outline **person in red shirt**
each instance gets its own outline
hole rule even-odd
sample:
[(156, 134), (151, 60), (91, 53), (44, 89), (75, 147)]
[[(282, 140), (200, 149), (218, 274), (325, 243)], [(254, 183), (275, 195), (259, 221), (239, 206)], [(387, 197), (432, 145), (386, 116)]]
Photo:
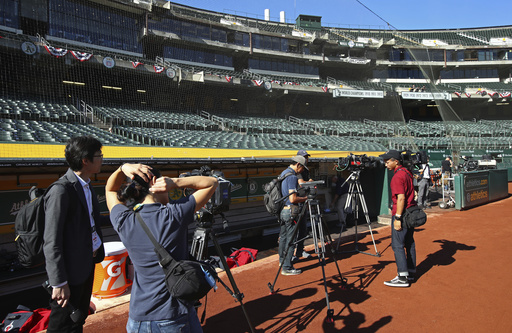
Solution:
[(391, 150), (379, 156), (383, 159), (387, 168), (394, 172), (390, 185), (393, 205), (392, 206), (392, 243), (391, 243), (394, 254), (397, 267), (397, 275), (393, 280), (383, 282), (385, 285), (395, 287), (409, 287), (410, 283), (414, 281), (414, 275), (416, 272), (416, 251), (414, 237), (414, 228), (407, 228), (402, 222), (402, 218), (407, 208), (416, 205), (412, 173), (402, 165), (402, 157), (399, 151)]

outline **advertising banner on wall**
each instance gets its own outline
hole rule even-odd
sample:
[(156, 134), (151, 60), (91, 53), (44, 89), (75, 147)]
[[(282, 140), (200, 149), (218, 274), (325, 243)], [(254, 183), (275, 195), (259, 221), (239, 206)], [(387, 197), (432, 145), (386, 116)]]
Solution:
[(465, 173), (463, 176), (463, 194), (464, 194), (462, 199), (464, 203), (463, 206), (465, 208), (489, 202), (489, 176), (488, 172), (475, 172), (473, 173)]
[(401, 95), (403, 99), (407, 99), (426, 100), (444, 100), (451, 101), (452, 97), (451, 93), (443, 92), (436, 93), (424, 92), (402, 92)]
[(384, 98), (384, 92), (382, 91), (364, 90), (342, 89), (334, 89), (333, 92), (333, 98), (346, 97), (370, 98)]

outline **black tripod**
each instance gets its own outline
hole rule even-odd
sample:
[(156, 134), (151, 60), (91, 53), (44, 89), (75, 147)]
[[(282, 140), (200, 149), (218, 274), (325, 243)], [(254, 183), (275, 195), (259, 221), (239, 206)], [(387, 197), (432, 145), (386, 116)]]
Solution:
[(205, 260), (207, 255), (208, 247), (208, 239), (211, 239), (220, 258), (223, 267), (233, 289), (232, 291), (219, 277), (218, 281), (222, 284), (229, 294), (233, 296), (237, 302), (239, 302), (251, 332), (255, 332), (243, 302), (244, 294), (240, 292), (237, 286), (223, 253), (214, 231), (212, 227), (213, 221), (213, 215), (207, 214), (212, 218), (212, 222), (199, 222), (199, 226), (196, 229), (193, 237), (190, 254), (198, 260)]
[[(337, 253), (351, 253), (356, 252), (379, 257), (382, 255), (377, 250), (371, 226), (368, 210), (362, 189), (359, 177), (360, 177), (360, 170), (355, 170), (349, 176), (342, 186), (349, 182), (349, 189), (347, 199), (344, 207), (345, 211), (350, 211), (349, 207), (354, 214), (355, 238), (355, 249), (351, 251), (343, 251)], [(372, 238), (375, 254), (361, 251), (358, 248), (358, 232), (357, 230), (359, 214), (359, 207), (360, 203), (364, 215)], [(337, 244), (337, 249), (339, 249), (341, 238), (344, 227), (342, 224)]]
[[(335, 251), (331, 244), (332, 244), (332, 240), (326, 224), (322, 219), (318, 200), (315, 200), (308, 195), (308, 199), (304, 204), (297, 219), (298, 223), (295, 225), (292, 237), (291, 236), (292, 241), (284, 250), (283, 257), (280, 263), (278, 271), (272, 285), (269, 281), (268, 286), (272, 294), (276, 292), (274, 288), (283, 265), (289, 249), (294, 249), (294, 245), (312, 236), (315, 247), (315, 253), (317, 254), (320, 265), (322, 268), (322, 272), (327, 308), (327, 315), (326, 322), (332, 322), (333, 320), (334, 310), (330, 308), (329, 296), (328, 293), (325, 272), (325, 247), (326, 243), (331, 245), (331, 257), (335, 263), (343, 287), (344, 289), (347, 283), (347, 279), (342, 276), (335, 255)], [(307, 210), (309, 212), (312, 235), (295, 241), (299, 230), (299, 223), (307, 223), (303, 218)], [(287, 196), (282, 199), (285, 199), (289, 196)]]

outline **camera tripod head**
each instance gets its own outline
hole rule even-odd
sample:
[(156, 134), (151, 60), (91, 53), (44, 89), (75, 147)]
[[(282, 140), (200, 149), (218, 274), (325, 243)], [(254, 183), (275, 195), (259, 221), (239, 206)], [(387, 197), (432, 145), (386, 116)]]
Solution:
[(206, 229), (208, 229), (212, 228), (212, 227), (215, 222), (215, 215), (219, 215), (222, 217), (222, 221), (223, 229), (225, 233), (229, 233), (230, 232), (229, 228), (228, 221), (224, 213), (222, 212), (215, 214), (213, 213), (209, 210), (204, 207), (195, 213), (195, 220), (198, 224), (198, 227)]

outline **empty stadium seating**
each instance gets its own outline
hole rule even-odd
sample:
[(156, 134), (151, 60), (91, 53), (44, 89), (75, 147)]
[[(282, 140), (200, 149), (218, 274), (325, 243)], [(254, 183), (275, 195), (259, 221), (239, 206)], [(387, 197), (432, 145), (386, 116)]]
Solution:
[(509, 148), (512, 144), (512, 121), (462, 121), (428, 122), (411, 120), (406, 123), (395, 121), (376, 121), (370, 120), (356, 121), (329, 119), (301, 119), (293, 117), (289, 119), (248, 116), (238, 116), (226, 114), (211, 115), (205, 112), (197, 114), (174, 111), (145, 110), (99, 106), (93, 107), (94, 114), (112, 133), (91, 124), (75, 106), (63, 104), (0, 98), (0, 142), (28, 142), (65, 143), (71, 136), (90, 134), (96, 136), (106, 145), (145, 145), (181, 147), (245, 149), (295, 149), (361, 151), (383, 151), (390, 147), (397, 148), (409, 147), (412, 143), (419, 148), (449, 149), (453, 147), (474, 148), (490, 147), (497, 148)]

